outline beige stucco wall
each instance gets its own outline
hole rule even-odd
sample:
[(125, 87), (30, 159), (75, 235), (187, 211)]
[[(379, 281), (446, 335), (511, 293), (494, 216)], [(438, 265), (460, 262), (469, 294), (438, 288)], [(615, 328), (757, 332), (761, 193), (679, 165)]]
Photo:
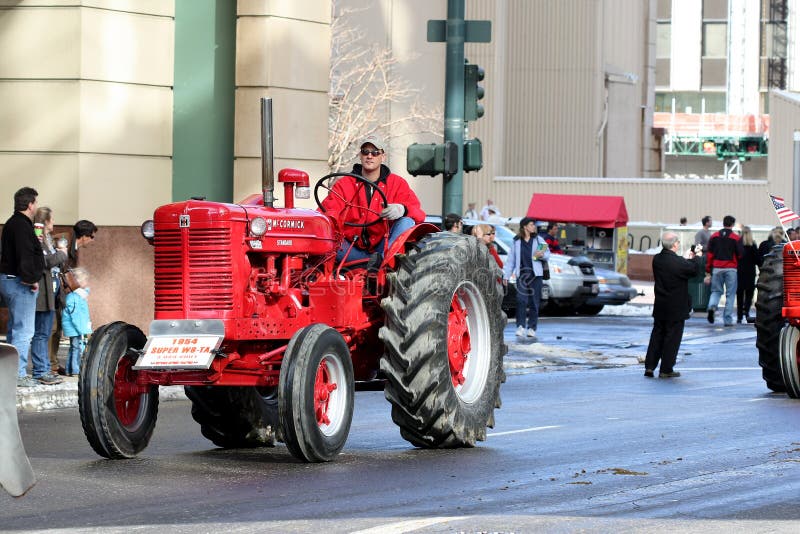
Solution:
[[(0, 213), (11, 213), (13, 191), (26, 184), (40, 191), (40, 204), (52, 207), (61, 221), (73, 221), (79, 218), (91, 219), (99, 225), (137, 225), (150, 214), (154, 205), (169, 201), (171, 188), (173, 24), (174, 6), (172, 1), (42, 1), (0, 1), (0, 138)], [(114, 204), (123, 197), (126, 201), (121, 209)]]
[[(329, 64), (330, 60), (330, 2), (319, 0), (304, 2), (246, 0), (238, 3), (234, 155), (234, 200), (240, 200), (251, 194), (261, 192), (260, 135), (260, 97), (273, 98), (273, 145), (276, 181), (278, 170), (285, 167), (299, 168), (309, 173), (312, 183), (327, 172)], [(283, 205), (282, 187), (276, 190), (277, 205)], [(298, 205), (313, 207), (313, 200), (298, 201)]]

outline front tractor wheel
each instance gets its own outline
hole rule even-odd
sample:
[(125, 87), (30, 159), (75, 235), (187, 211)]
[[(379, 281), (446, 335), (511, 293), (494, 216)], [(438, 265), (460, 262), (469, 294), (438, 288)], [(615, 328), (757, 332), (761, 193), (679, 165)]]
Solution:
[(780, 345), (779, 340), (785, 321), (782, 316), (783, 292), (783, 262), (780, 247), (776, 247), (771, 253), (765, 256), (759, 275), (757, 285), (756, 318), (755, 322), (756, 332), (756, 345), (759, 356), (759, 364), (762, 368), (762, 376), (768, 388), (773, 391), (778, 392), (786, 391), (780, 369), (779, 358)]
[(798, 358), (798, 343), (800, 343), (800, 329), (794, 326), (788, 325), (781, 330), (780, 341), (780, 369), (787, 394), (792, 398), (800, 398), (800, 370)]
[(93, 449), (101, 456), (112, 459), (133, 458), (148, 445), (156, 424), (158, 405), (158, 388), (153, 385), (139, 385), (136, 380), (137, 373), (132, 369), (137, 357), (136, 351), (144, 346), (146, 338), (139, 328), (122, 322), (114, 322), (98, 328), (92, 336), (83, 358), (78, 386), (78, 400), (80, 416), (85, 435)]
[(417, 447), (434, 448), (470, 447), (486, 437), (486, 427), (494, 425), (494, 409), (500, 407), (499, 386), (506, 379), (502, 366), (506, 347), (502, 339), (506, 321), (501, 306), (503, 295), (500, 272), (485, 246), (473, 238), (443, 232), (430, 235), (412, 246), (406, 255), (398, 257), (397, 271), (389, 275), (390, 285), (389, 295), (381, 304), (386, 313), (385, 326), (380, 329), (380, 336), (387, 348), (387, 354), (381, 361), (381, 369), (387, 378), (385, 396), (392, 405), (392, 419), (400, 427), (402, 437)]
[(283, 440), (293, 456), (306, 462), (322, 462), (332, 460), (343, 448), (348, 435), (352, 419), (354, 403), (354, 375), (350, 353), (345, 341), (339, 332), (323, 324), (314, 324), (297, 331), (289, 342), (281, 365), (279, 381), (278, 408)]

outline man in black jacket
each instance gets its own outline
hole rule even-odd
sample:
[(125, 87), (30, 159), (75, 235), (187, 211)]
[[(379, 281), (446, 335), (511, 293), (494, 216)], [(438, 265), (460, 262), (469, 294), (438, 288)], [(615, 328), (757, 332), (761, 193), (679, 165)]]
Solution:
[(16, 347), (19, 355), (18, 387), (30, 387), (39, 384), (26, 374), (30, 346), (35, 328), (36, 299), (38, 290), (38, 283), (45, 267), (45, 262), (41, 245), (34, 231), (33, 218), (37, 208), (37, 191), (29, 187), (23, 187), (14, 194), (14, 214), (5, 222), (0, 239), (0, 292), (7, 303), (9, 316), (8, 328), (10, 333), (8, 342)]
[(688, 291), (688, 280), (701, 273), (702, 265), (698, 256), (688, 251), (689, 260), (677, 255), (680, 242), (676, 233), (668, 231), (661, 236), (662, 251), (654, 256), (652, 264), (654, 279), (655, 300), (653, 310), (654, 324), (646, 355), (644, 376), (653, 377), (660, 360), (660, 378), (671, 378), (681, 376), (673, 368), (675, 364), (683, 332), (685, 320), (690, 317), (691, 301)]

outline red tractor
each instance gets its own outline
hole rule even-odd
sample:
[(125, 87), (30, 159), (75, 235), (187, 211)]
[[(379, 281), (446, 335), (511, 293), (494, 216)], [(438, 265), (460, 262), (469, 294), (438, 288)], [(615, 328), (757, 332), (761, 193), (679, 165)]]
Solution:
[[(353, 413), (355, 388), (383, 387), (402, 437), (419, 448), (469, 447), (486, 438), (486, 427), (494, 424), (494, 409), (500, 406), (499, 387), (505, 381), (501, 276), (487, 248), (471, 237), (440, 231), (427, 223), (413, 227), (395, 241), (376, 270), (362, 261), (335, 260), (343, 237), (339, 221), (319, 211), (294, 207), (294, 193), (309, 193), (309, 176), (304, 172), (285, 168), (278, 174), (285, 191), (285, 208), (272, 207), (271, 163), (265, 163), (264, 195), (254, 195), (238, 205), (194, 199), (162, 206), (143, 227), (143, 233), (154, 247), (155, 313), (147, 336), (137, 327), (120, 321), (107, 324), (94, 331), (84, 356), (79, 383), (79, 411), (87, 440), (99, 455), (109, 458), (131, 458), (147, 447), (156, 423), (159, 385), (183, 385), (203, 435), (220, 448), (267, 446), (281, 440), (296, 458), (310, 462), (331, 461), (346, 442)], [(340, 173), (320, 178), (314, 191), (318, 206), (321, 194)]]
[(757, 346), (759, 353), (759, 363), (762, 368), (762, 375), (768, 388), (777, 392), (786, 392), (791, 398), (800, 398), (800, 240), (783, 245), (775, 246), (770, 254), (766, 255), (758, 277), (756, 312)]

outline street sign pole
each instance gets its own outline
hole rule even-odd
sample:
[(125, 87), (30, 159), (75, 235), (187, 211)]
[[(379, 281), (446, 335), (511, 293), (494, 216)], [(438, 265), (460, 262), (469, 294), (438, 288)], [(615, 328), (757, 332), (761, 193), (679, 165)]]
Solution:
[(456, 173), (449, 175), (445, 174), (443, 182), (442, 216), (451, 213), (461, 213), (463, 190), (463, 170), (464, 116), (464, 58), (465, 28), (465, 0), (448, 0), (446, 28), (445, 122), (444, 127), (444, 141), (456, 143), (458, 162)]
[[(407, 157), (410, 173), (415, 174), (437, 175), (440, 171), (444, 175), (442, 201), (442, 216), (452, 213), (461, 213), (463, 193), (465, 119), (474, 120), (482, 116), (482, 112), (471, 118), (465, 117), (465, 67), (464, 46), (465, 42), (476, 42), (487, 43), (491, 41), (491, 21), (465, 21), (465, 0), (447, 0), (447, 20), (428, 20), (427, 37), (428, 42), (446, 42), (446, 48), (444, 144), (428, 147), (417, 144), (410, 145)], [(471, 170), (481, 169), (480, 141), (472, 140), (478, 142), (470, 144)], [(483, 97), (483, 88), (475, 87), (475, 100)], [(477, 111), (479, 107), (476, 100), (471, 103)], [(475, 84), (482, 79), (482, 73), (480, 77), (475, 77)]]

